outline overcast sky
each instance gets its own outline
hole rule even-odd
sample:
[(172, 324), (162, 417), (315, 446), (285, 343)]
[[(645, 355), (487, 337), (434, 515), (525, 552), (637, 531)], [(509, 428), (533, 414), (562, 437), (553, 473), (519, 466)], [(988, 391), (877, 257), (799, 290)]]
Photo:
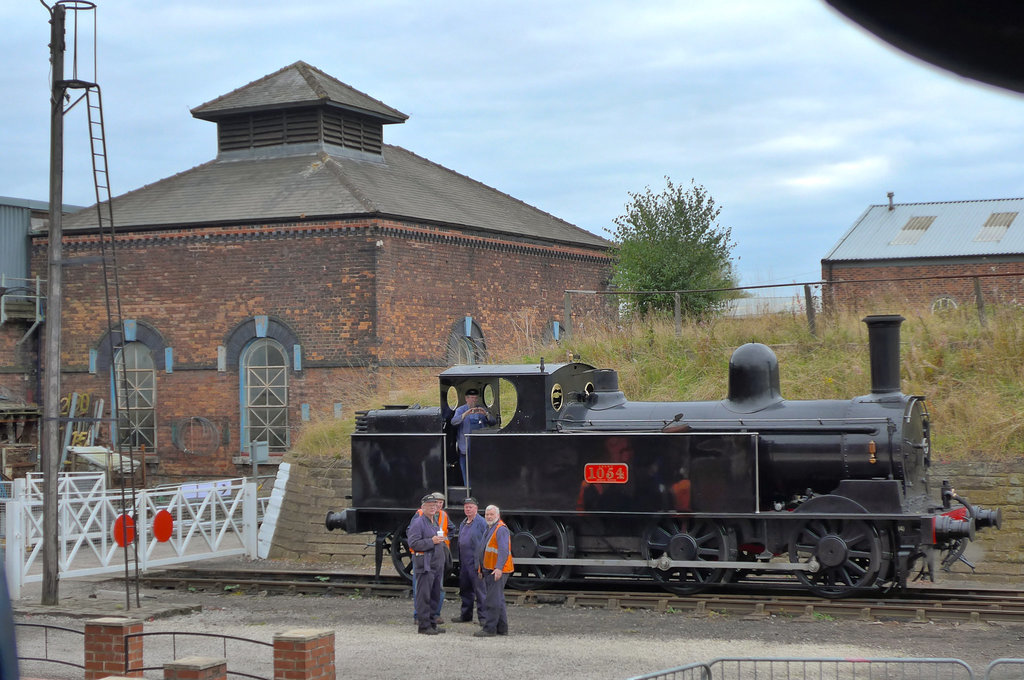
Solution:
[[(869, 205), (885, 203), (888, 190), (901, 202), (1024, 197), (1024, 98), (939, 71), (889, 47), (817, 0), (532, 1), (385, 0), (379, 1), (96, 0), (96, 12), (80, 12), (79, 78), (98, 81), (102, 89), (112, 192), (117, 195), (191, 168), (216, 156), (216, 124), (192, 118), (188, 110), (301, 59), (410, 116), (406, 124), (386, 126), (384, 139), (605, 237), (633, 192), (663, 189), (666, 175), (678, 184), (702, 183), (722, 208), (719, 224), (732, 229), (737, 270), (744, 285), (818, 280), (821, 259)], [(4, 0), (0, 5), (3, 102), (0, 106), (0, 195), (41, 200), (48, 199), (49, 117), (48, 13), (38, 0)], [(83, 110), (79, 106), (66, 117), (65, 202), (90, 206), (94, 201)], [(93, 72), (93, 20), (97, 25), (97, 72)]]

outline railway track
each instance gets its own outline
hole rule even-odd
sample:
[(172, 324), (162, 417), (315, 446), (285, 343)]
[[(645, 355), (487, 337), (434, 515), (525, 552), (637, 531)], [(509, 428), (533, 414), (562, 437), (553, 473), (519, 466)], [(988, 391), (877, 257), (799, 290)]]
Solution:
[[(777, 617), (813, 621), (840, 619), (866, 621), (938, 622), (981, 625), (1024, 622), (1024, 591), (986, 589), (916, 588), (888, 597), (871, 596), (829, 600), (793, 591), (761, 592), (748, 587), (683, 596), (667, 592), (649, 582), (635, 582), (620, 590), (603, 589), (607, 584), (582, 582), (570, 584), (571, 588), (549, 588), (533, 590), (506, 589), (508, 602), (519, 605), (539, 604), (584, 607), (641, 609), (699, 617), (730, 616), (751, 619)], [(141, 584), (148, 588), (227, 594), (242, 592), (275, 595), (409, 597), (411, 588), (409, 583), (396, 575), (376, 577), (363, 573), (310, 571), (228, 570), (193, 568), (180, 568), (151, 572), (141, 577)], [(447, 587), (449, 599), (457, 597), (457, 588)]]

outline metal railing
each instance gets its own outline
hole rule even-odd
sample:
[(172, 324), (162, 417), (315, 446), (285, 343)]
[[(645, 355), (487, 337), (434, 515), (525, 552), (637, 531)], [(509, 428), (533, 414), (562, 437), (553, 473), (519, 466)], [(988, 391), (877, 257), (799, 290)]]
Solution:
[(774, 680), (974, 680), (973, 670), (960, 659), (899, 658), (719, 658), (705, 664), (692, 664), (632, 678), (629, 680), (757, 680), (763, 678)]
[[(234, 636), (206, 633), (180, 632), (169, 632), (139, 633), (125, 635), (123, 641), (124, 657), (126, 661), (125, 676), (133, 675), (146, 671), (159, 670), (163, 668), (163, 664), (185, 656), (195, 656), (220, 657), (227, 661), (227, 675), (262, 680), (271, 680), (274, 674), (273, 643)], [(154, 650), (153, 645), (143, 644), (143, 659), (136, 665), (131, 664), (128, 652), (132, 640), (150, 638), (160, 639), (169, 638), (170, 644)], [(265, 661), (254, 658), (253, 653), (229, 655), (229, 642), (249, 644), (271, 649), (271, 653)], [(237, 669), (243, 659), (246, 668), (250, 670), (254, 667), (266, 667), (267, 675), (257, 675)], [(189, 638), (187, 651), (179, 655), (178, 648), (178, 638)]]
[[(69, 666), (84, 670), (84, 631), (59, 626), (40, 624), (15, 622), (15, 629), (18, 641), (18, 658), (20, 662), (45, 662)], [(76, 636), (83, 639), (82, 654), (74, 656), (78, 661), (68, 658), (68, 651), (73, 645), (53, 643), (57, 650), (51, 650), (51, 638), (53, 634)], [(42, 639), (32, 638), (30, 642), (28, 635), (18, 635), (18, 631), (24, 631), (29, 629), (37, 629), (42, 631)]]
[(983, 680), (1018, 680), (1024, 677), (1024, 659), (1001, 658), (993, 661), (987, 666)]

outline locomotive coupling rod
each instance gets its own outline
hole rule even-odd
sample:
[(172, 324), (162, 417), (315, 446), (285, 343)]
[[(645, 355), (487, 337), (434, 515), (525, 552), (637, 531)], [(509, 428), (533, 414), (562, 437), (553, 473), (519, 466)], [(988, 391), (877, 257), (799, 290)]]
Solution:
[(821, 565), (815, 560), (797, 563), (781, 562), (718, 561), (692, 560), (673, 560), (661, 558), (646, 560), (638, 559), (627, 559), (537, 558), (523, 558), (512, 556), (516, 565), (532, 565), (596, 566), (607, 567), (646, 567), (665, 571), (676, 568), (725, 569), (771, 571), (778, 572), (817, 572)]

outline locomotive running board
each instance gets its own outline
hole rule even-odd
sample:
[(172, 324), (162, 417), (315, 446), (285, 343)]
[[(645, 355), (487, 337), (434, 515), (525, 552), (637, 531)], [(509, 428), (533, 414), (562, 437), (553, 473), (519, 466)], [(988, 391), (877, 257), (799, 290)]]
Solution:
[(644, 567), (666, 571), (675, 568), (725, 569), (792, 572), (817, 572), (821, 566), (815, 559), (805, 563), (772, 563), (728, 561), (680, 560), (604, 559), (587, 559), (565, 558), (561, 559), (533, 558), (521, 558), (513, 556), (514, 564), (519, 565), (554, 565), (577, 566), (626, 567)]

